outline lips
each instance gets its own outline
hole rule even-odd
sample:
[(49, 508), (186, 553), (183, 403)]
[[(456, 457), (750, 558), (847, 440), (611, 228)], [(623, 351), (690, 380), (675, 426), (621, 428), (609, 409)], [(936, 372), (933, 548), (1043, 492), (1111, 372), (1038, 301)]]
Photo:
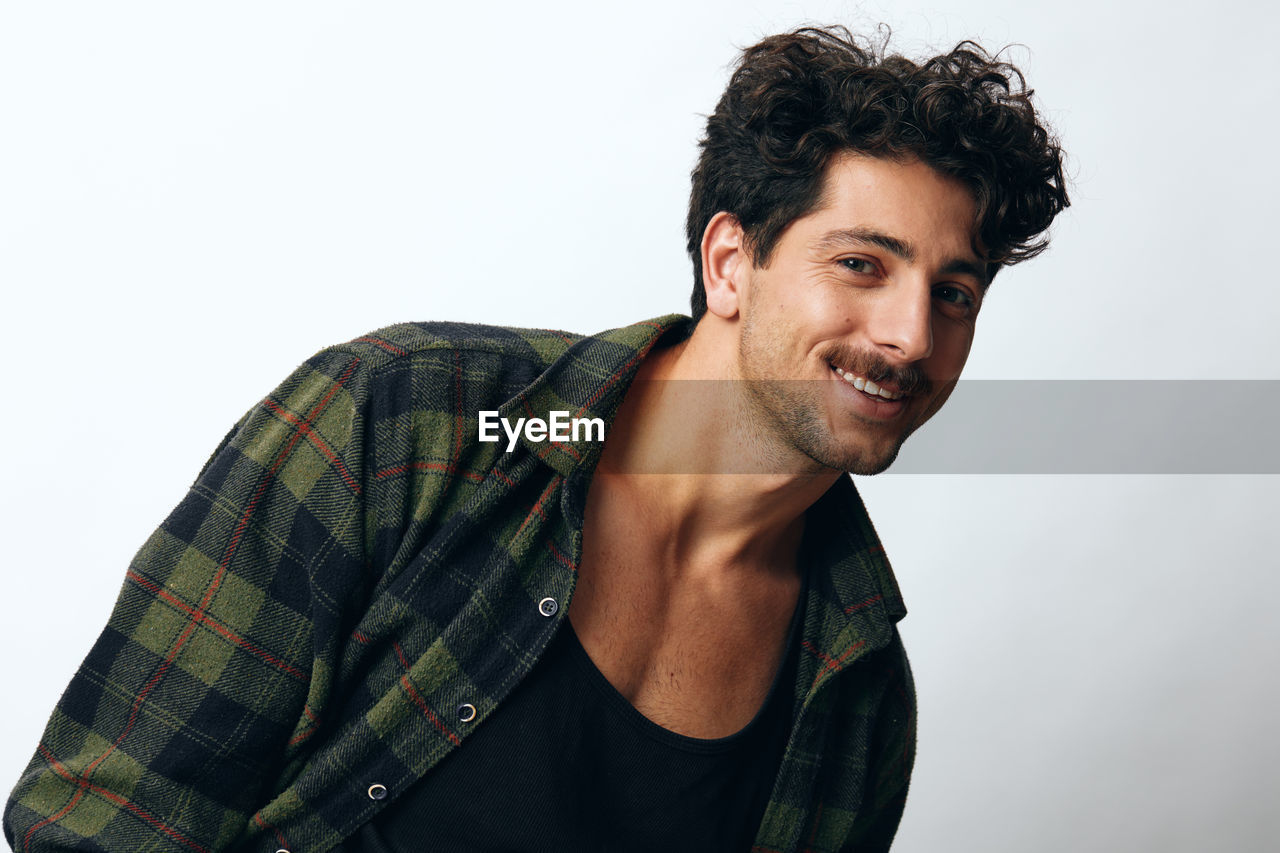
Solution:
[[(904, 413), (908, 411), (914, 398), (909, 394), (889, 390), (870, 382), (866, 378), (831, 365), (832, 380), (836, 383), (839, 398), (843, 398), (850, 414), (865, 426), (876, 424), (886, 428), (897, 423)], [(868, 393), (868, 385), (876, 389), (876, 393)]]
[(845, 370), (832, 364), (832, 370), (847, 383), (868, 396), (875, 397), (888, 401), (896, 401), (906, 396), (902, 392), (878, 385), (869, 379)]

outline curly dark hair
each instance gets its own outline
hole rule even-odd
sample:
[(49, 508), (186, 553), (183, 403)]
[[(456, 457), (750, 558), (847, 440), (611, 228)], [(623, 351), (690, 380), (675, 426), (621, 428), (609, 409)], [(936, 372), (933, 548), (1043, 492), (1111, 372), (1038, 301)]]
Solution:
[(886, 55), (885, 46), (860, 45), (844, 27), (804, 28), (767, 38), (744, 50), (724, 93), (708, 121), (693, 179), (687, 222), (687, 247), (695, 268), (691, 311), (696, 321), (706, 312), (706, 297), (702, 282), (701, 241), (708, 223), (719, 210), (733, 214), (745, 232), (745, 248), (756, 265), (765, 266), (787, 225), (812, 211), (820, 201), (825, 169), (835, 155), (847, 151), (897, 160), (916, 158), (971, 188), (977, 209), (975, 244), (987, 260), (989, 277), (1001, 267), (1032, 258), (1047, 248), (1048, 238), (1036, 239), (1068, 203), (1059, 142), (1037, 115), (1021, 70), (992, 56), (972, 40), (919, 64), (899, 55)]

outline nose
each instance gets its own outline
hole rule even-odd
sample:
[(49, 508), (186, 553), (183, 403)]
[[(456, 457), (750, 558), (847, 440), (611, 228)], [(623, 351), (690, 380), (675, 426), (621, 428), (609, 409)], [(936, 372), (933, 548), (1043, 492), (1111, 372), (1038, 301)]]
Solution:
[(882, 290), (876, 304), (868, 331), (879, 352), (891, 360), (906, 363), (916, 362), (929, 357), (933, 348), (932, 323), (932, 293), (928, 282), (902, 281)]

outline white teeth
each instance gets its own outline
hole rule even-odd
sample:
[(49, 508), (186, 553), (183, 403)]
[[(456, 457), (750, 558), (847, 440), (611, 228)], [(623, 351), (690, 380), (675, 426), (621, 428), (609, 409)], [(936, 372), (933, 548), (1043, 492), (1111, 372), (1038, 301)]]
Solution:
[(845, 371), (838, 367), (833, 366), (836, 372), (847, 382), (858, 390), (873, 396), (878, 396), (887, 400), (896, 400), (902, 397), (901, 393), (889, 391), (864, 378)]

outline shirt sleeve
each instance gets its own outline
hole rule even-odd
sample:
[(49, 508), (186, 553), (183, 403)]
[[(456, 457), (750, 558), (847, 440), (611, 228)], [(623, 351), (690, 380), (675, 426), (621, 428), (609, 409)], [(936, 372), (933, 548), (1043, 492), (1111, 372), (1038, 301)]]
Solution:
[(4, 810), (4, 836), (19, 853), (69, 850), (214, 852), (229, 849), (259, 807), (282, 789), (319, 724), (331, 672), (366, 583), (364, 417), (369, 372), (352, 351), (334, 348), (311, 358), (249, 412), (216, 450), (183, 500), (141, 548), (130, 565), (110, 620), (64, 693)]

